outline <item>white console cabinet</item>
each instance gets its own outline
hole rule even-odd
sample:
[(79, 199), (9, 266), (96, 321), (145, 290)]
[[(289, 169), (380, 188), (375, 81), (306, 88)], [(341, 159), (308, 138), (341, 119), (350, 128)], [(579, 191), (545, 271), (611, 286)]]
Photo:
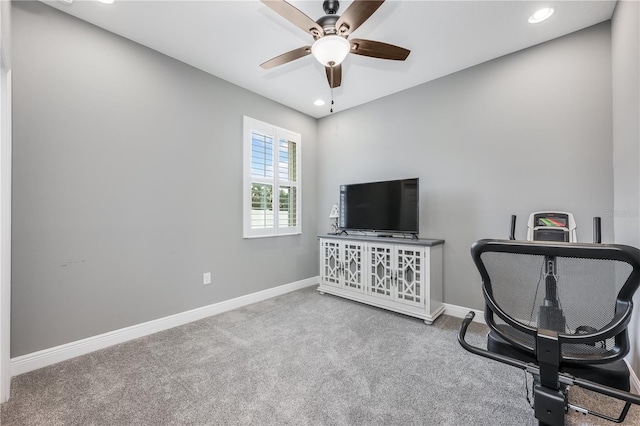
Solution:
[(320, 240), (320, 280), (319, 292), (332, 294), (423, 319), (429, 325), (444, 311), (443, 298), (443, 240), (423, 239), (412, 240), (375, 237), (321, 235)]

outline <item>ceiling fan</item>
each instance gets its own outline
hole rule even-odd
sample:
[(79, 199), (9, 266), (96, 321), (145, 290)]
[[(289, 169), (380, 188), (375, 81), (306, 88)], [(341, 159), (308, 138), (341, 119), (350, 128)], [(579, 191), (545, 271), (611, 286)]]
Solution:
[(341, 61), (350, 53), (377, 58), (404, 61), (411, 51), (401, 47), (381, 42), (363, 39), (355, 39), (347, 40), (348, 36), (369, 18), (382, 4), (385, 0), (354, 0), (341, 16), (337, 14), (340, 2), (336, 0), (324, 0), (323, 8), (326, 15), (315, 21), (289, 3), (283, 0), (260, 0), (267, 6), (292, 23), (313, 36), (314, 43), (285, 53), (271, 59), (260, 65), (263, 69), (269, 69), (312, 54), (325, 68), (330, 88), (340, 87), (342, 76)]

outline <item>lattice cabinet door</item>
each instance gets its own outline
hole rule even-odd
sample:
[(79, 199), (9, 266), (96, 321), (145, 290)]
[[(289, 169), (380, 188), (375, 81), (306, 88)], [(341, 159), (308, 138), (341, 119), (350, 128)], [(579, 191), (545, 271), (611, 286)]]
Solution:
[(396, 252), (396, 301), (415, 306), (424, 307), (424, 285), (423, 278), (424, 248), (410, 248), (397, 247)]
[(325, 240), (321, 240), (320, 261), (321, 259), (321, 280), (323, 284), (339, 287), (341, 286), (341, 273), (340, 275), (341, 267), (341, 244), (339, 241)]
[(369, 256), (367, 264), (369, 269), (368, 274), (368, 286), (367, 291), (369, 295), (389, 299), (393, 299), (393, 250), (392, 246), (385, 245), (369, 244), (368, 256)]
[(363, 262), (365, 255), (364, 244), (360, 243), (344, 243), (342, 247), (342, 262), (343, 284), (344, 288), (347, 289), (362, 292), (364, 291), (364, 279)]

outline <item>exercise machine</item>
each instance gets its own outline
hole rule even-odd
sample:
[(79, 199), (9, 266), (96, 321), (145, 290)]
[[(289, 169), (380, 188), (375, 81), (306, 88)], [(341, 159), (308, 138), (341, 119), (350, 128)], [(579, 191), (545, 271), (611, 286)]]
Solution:
[[(576, 223), (573, 214), (567, 212), (551, 211), (531, 213), (527, 224), (527, 241), (555, 241), (577, 243)], [(565, 330), (566, 322), (557, 294), (557, 281), (558, 277), (556, 259), (550, 256), (545, 256), (543, 265), (545, 288), (545, 296), (543, 305), (539, 307), (539, 327), (560, 332)], [(512, 230), (515, 229), (516, 215), (512, 215)]]
[[(512, 215), (510, 240), (480, 240), (472, 245), (471, 254), (481, 276), (486, 306), (485, 319), (490, 329), (486, 350), (471, 345), (465, 341), (465, 333), (475, 314), (470, 311), (461, 324), (458, 339), (463, 348), (475, 354), (525, 370), (533, 376), (533, 408), (540, 425), (563, 426), (565, 414), (569, 409), (619, 423), (624, 421), (631, 404), (640, 404), (640, 397), (630, 393), (629, 370), (623, 359), (630, 349), (627, 329), (631, 316), (633, 295), (640, 285), (640, 250), (624, 245), (601, 244), (601, 221), (594, 218), (594, 244), (577, 243), (575, 221), (571, 214), (563, 212), (537, 212), (530, 215), (526, 242), (514, 239), (515, 219)], [(570, 403), (567, 396), (572, 385), (624, 401), (624, 407), (616, 417)]]
[[(553, 211), (541, 211), (530, 214), (527, 224), (527, 241), (553, 241), (578, 242), (577, 237), (577, 226), (573, 214), (567, 212)], [(601, 244), (601, 217), (593, 217), (593, 244)], [(511, 225), (509, 237), (510, 240), (515, 240), (516, 215), (511, 215)]]

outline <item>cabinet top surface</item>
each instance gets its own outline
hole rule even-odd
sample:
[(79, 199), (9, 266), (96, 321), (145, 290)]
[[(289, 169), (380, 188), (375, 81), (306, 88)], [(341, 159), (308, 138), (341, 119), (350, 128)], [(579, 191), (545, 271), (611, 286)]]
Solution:
[(317, 237), (325, 239), (336, 239), (350, 241), (363, 241), (380, 243), (385, 244), (401, 244), (423, 246), (429, 247), (444, 244), (444, 240), (440, 239), (414, 239), (398, 237), (381, 237), (373, 235), (347, 235), (321, 234)]

